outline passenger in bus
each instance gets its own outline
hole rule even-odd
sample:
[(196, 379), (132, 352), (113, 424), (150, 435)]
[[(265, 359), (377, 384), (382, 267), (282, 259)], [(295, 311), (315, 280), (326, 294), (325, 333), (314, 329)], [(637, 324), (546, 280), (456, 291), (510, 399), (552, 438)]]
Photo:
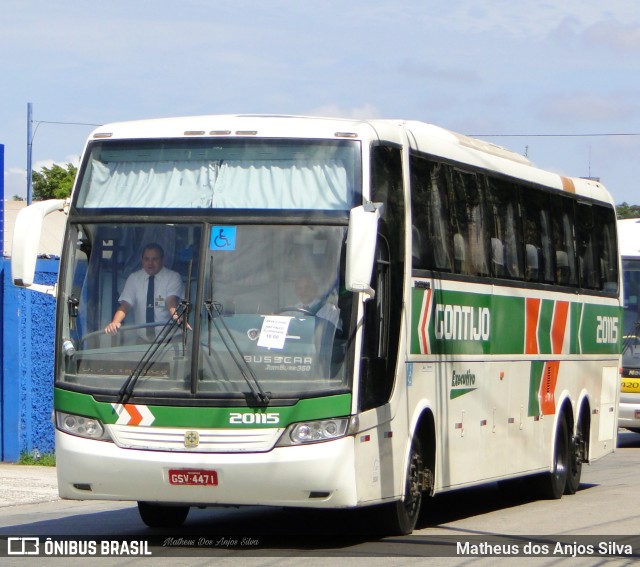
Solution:
[(141, 259), (142, 268), (132, 273), (127, 279), (123, 290), (119, 298), (119, 305), (111, 321), (105, 328), (105, 334), (116, 334), (120, 328), (127, 314), (133, 309), (136, 324), (150, 324), (146, 328), (140, 329), (140, 335), (153, 340), (161, 327), (152, 325), (152, 323), (164, 323), (172, 317), (177, 317), (176, 312), (180, 299), (184, 293), (182, 279), (178, 273), (164, 266), (164, 250), (158, 243), (150, 243), (144, 247)]
[(568, 254), (565, 251), (559, 250), (556, 253), (556, 283), (566, 285), (570, 283), (571, 279), (571, 274), (569, 264)]

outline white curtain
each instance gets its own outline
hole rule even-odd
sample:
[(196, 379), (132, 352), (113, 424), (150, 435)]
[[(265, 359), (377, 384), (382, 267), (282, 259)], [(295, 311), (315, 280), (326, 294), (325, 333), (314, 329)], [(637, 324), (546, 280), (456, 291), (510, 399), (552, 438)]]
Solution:
[(93, 159), (90, 166), (88, 184), (86, 178), (83, 184), (84, 199), (80, 200), (79, 206), (94, 208), (119, 207), (164, 208), (218, 208), (347, 210), (351, 202), (348, 176), (344, 166), (339, 160), (265, 160), (212, 162), (208, 161), (173, 161), (151, 162), (139, 161), (104, 163)]

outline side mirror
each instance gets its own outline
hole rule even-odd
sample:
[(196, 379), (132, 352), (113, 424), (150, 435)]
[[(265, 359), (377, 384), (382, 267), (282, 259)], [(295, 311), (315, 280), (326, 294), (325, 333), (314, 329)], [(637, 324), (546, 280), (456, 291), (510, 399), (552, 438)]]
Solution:
[(377, 203), (369, 203), (352, 209), (351, 208), (347, 238), (346, 265), (346, 287), (349, 291), (366, 293), (367, 299), (374, 298), (375, 292), (370, 284), (374, 265), (378, 226), (381, 204)]
[(62, 199), (58, 200), (50, 200), (37, 202), (23, 209), (18, 213), (14, 229), (11, 256), (11, 266), (12, 278), (14, 285), (30, 289), (55, 296), (55, 287), (41, 285), (33, 283), (43, 220), (45, 216), (55, 211), (64, 209), (66, 201)]

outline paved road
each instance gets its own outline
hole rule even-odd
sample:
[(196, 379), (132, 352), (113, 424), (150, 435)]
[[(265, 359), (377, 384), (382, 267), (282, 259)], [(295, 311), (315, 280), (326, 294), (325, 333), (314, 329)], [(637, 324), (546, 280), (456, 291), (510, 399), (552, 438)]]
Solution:
[[(253, 508), (192, 510), (183, 529), (171, 531), (146, 529), (140, 522), (135, 505), (129, 503), (61, 501), (57, 498), (54, 468), (0, 465), (0, 536), (86, 536), (148, 539), (162, 547), (154, 548), (154, 561), (168, 560), (173, 565), (193, 565), (194, 557), (179, 556), (170, 560), (171, 544), (202, 538), (214, 543), (217, 564), (233, 560), (242, 565), (274, 565), (274, 557), (284, 557), (292, 565), (304, 555), (306, 567), (328, 564), (327, 557), (340, 556), (349, 565), (397, 565), (420, 564), (426, 555), (437, 555), (437, 565), (495, 565), (496, 558), (477, 556), (451, 557), (452, 542), (468, 542), (470, 546), (503, 542), (502, 536), (509, 536), (508, 545), (552, 545), (558, 542), (572, 542), (578, 545), (627, 545), (630, 536), (640, 535), (640, 435), (621, 431), (617, 453), (584, 468), (581, 487), (577, 494), (557, 501), (509, 500), (494, 485), (442, 495), (432, 500), (413, 535), (400, 538), (374, 538), (360, 527), (367, 516)], [(635, 536), (631, 557), (623, 546), (620, 558), (610, 559), (598, 556), (598, 550), (584, 558), (553, 557), (517, 560), (539, 565), (578, 564), (633, 564), (640, 558)], [(100, 558), (108, 564), (118, 565), (117, 558)], [(241, 538), (247, 538), (245, 549), (240, 549)], [(145, 559), (130, 558), (135, 566)]]
[(55, 467), (35, 466), (26, 466), (4, 463), (0, 463), (0, 516), (4, 507), (53, 501), (58, 500), (56, 472)]

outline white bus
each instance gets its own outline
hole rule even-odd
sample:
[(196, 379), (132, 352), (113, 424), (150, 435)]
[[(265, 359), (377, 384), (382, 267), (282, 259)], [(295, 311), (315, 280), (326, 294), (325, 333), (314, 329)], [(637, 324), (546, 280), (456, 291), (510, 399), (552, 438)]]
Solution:
[(619, 426), (640, 433), (640, 305), (639, 301), (640, 289), (640, 219), (625, 219), (618, 221), (618, 228), (624, 280), (624, 315), (622, 355), (622, 372), (619, 417)]
[[(544, 497), (559, 498), (578, 489), (582, 465), (613, 451), (616, 443), (622, 308), (614, 204), (602, 184), (535, 169), (525, 158), (496, 146), (420, 122), (242, 115), (193, 117), (109, 124), (96, 129), (88, 141), (68, 210), (68, 224), (58, 284), (51, 290), (33, 283), (35, 229), (46, 211), (64, 206), (62, 201), (36, 204), (19, 218), (12, 261), (14, 283), (58, 295), (54, 396), (58, 482), (62, 499), (137, 500), (142, 520), (150, 526), (180, 525), (192, 506), (253, 505), (342, 509), (375, 506), (389, 533), (412, 532), (424, 498), (434, 494), (495, 481), (530, 480)], [(129, 275), (139, 269), (143, 248), (150, 242), (162, 246), (164, 267), (179, 273), (184, 287), (176, 314), (167, 322), (136, 320), (131, 310), (116, 334), (106, 334)], [(312, 289), (313, 302), (299, 297), (301, 288)], [(154, 296), (155, 308), (162, 308), (167, 297)]]

